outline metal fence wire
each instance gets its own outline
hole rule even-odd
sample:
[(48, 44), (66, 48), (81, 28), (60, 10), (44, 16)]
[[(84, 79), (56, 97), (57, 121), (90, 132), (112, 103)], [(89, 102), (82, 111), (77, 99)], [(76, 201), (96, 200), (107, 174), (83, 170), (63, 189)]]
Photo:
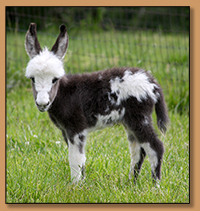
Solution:
[(164, 86), (166, 92), (170, 91), (170, 86), (176, 86), (180, 96), (179, 102), (185, 95), (189, 95), (189, 84), (186, 90), (180, 88), (182, 83), (189, 83), (189, 39), (190, 17), (190, 7), (6, 7), (6, 43), (7, 65), (7, 86), (8, 90), (20, 84), (19, 80), (24, 83), (22, 75), (28, 61), (28, 57), (24, 49), (24, 43), (25, 35), (30, 23), (34, 22), (37, 24), (38, 38), (42, 47), (46, 46), (51, 48), (59, 32), (59, 25), (66, 24), (69, 37), (69, 46), (67, 54), (64, 61), (66, 72), (73, 73), (90, 72), (115, 66), (136, 66), (150, 71), (160, 76), (159, 82)]

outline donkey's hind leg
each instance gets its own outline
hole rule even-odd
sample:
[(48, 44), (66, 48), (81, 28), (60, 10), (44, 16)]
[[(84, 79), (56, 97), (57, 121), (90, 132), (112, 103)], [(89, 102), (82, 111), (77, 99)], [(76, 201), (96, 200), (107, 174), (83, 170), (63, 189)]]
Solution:
[(153, 127), (149, 125), (150, 126), (145, 127), (144, 126), (142, 130), (135, 131), (136, 136), (139, 142), (140, 142), (140, 146), (144, 149), (149, 158), (151, 166), (152, 174), (152, 176), (155, 181), (158, 179), (160, 180), (161, 178), (161, 165), (164, 152), (164, 146), (163, 144), (158, 138), (154, 131)]
[(141, 146), (140, 151), (140, 158), (139, 162), (135, 165), (134, 172), (134, 181), (135, 183), (140, 172), (144, 159), (146, 155), (146, 152), (145, 151)]
[(152, 176), (155, 181), (158, 179), (160, 180), (161, 178), (161, 164), (164, 151), (164, 148), (161, 141), (160, 143), (159, 140), (160, 139), (156, 140), (157, 144), (160, 145), (159, 148), (155, 147), (149, 143), (146, 143), (142, 144), (142, 146), (145, 150), (146, 151), (150, 161), (151, 166)]
[(129, 141), (129, 145), (131, 157), (131, 165), (129, 175), (129, 177), (130, 181), (133, 175), (134, 177), (134, 183), (135, 183), (141, 169), (144, 159), (146, 155), (146, 154), (143, 148), (141, 148), (140, 144), (138, 142), (132, 134), (130, 135), (129, 133), (128, 137)]

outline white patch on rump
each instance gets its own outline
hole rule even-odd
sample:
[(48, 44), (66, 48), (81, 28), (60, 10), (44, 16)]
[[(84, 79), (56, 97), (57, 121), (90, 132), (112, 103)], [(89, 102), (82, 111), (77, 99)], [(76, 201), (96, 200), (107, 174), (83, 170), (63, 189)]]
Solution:
[(116, 94), (118, 98), (116, 104), (119, 105), (123, 99), (124, 100), (125, 100), (131, 96), (135, 96), (140, 103), (142, 100), (147, 98), (147, 93), (156, 103), (157, 99), (157, 97), (153, 92), (157, 85), (149, 82), (148, 77), (143, 70), (141, 70), (133, 74), (130, 70), (126, 70), (124, 73), (124, 75), (120, 80), (119, 76), (114, 79), (110, 80), (111, 88), (112, 93), (115, 93)]

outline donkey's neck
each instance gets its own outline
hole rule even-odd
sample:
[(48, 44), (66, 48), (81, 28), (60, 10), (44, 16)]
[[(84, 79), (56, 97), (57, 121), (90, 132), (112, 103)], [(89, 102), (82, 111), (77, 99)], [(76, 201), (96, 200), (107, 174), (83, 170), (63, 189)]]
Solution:
[[(60, 78), (57, 94), (52, 104), (50, 109), (48, 111), (49, 115), (51, 119), (55, 124), (55, 125), (61, 129), (64, 128), (69, 127), (69, 124), (75, 124), (73, 116), (75, 111), (77, 110), (76, 114), (78, 115), (76, 116), (80, 116), (79, 111), (80, 113), (80, 102), (78, 99), (76, 90), (77, 86), (77, 83), (70, 79), (72, 76), (64, 75), (61, 80)], [(72, 117), (73, 121), (69, 121)]]

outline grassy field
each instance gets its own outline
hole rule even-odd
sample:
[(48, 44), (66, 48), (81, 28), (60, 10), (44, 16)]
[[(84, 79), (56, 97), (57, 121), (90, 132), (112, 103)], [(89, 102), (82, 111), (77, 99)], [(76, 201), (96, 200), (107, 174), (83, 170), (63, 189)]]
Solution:
[[(189, 197), (189, 78), (187, 62), (189, 56), (187, 52), (176, 49), (163, 48), (162, 55), (159, 48), (146, 49), (150, 46), (161, 43), (167, 43), (167, 45), (174, 45), (178, 42), (183, 46), (189, 44), (179, 35), (163, 35), (159, 37), (157, 33), (153, 34), (134, 35), (133, 40), (129, 33), (114, 34), (119, 43), (112, 41), (113, 32), (90, 34), (83, 39), (85, 32), (71, 36), (69, 49), (65, 59), (66, 65), (66, 70), (72, 73), (104, 69), (110, 66), (139, 66), (151, 69), (158, 81), (163, 87), (169, 109), (170, 124), (166, 136), (157, 131), (165, 147), (165, 151), (162, 168), (162, 179), (160, 183), (160, 188), (155, 188), (151, 180), (151, 171), (148, 157), (145, 161), (136, 185), (128, 180), (130, 161), (128, 142), (123, 127), (119, 125), (91, 133), (87, 141), (86, 152), (86, 179), (81, 185), (73, 186), (70, 181), (70, 172), (67, 146), (63, 140), (61, 133), (50, 121), (47, 113), (40, 113), (35, 106), (29, 81), (24, 76), (24, 69), (28, 60), (24, 50), (24, 34), (7, 34), (7, 105), (6, 158), (6, 203), (13, 203), (189, 203)], [(43, 37), (39, 34), (42, 46), (55, 42), (54, 36)], [(137, 48), (137, 54), (135, 54), (129, 43)], [(136, 43), (142, 43), (142, 49)], [(158, 62), (167, 60), (167, 64)], [(83, 41), (89, 41), (86, 45)], [(155, 114), (152, 114), (155, 122)], [(92, 38), (94, 42), (90, 42)], [(141, 58), (145, 58), (144, 62)]]

